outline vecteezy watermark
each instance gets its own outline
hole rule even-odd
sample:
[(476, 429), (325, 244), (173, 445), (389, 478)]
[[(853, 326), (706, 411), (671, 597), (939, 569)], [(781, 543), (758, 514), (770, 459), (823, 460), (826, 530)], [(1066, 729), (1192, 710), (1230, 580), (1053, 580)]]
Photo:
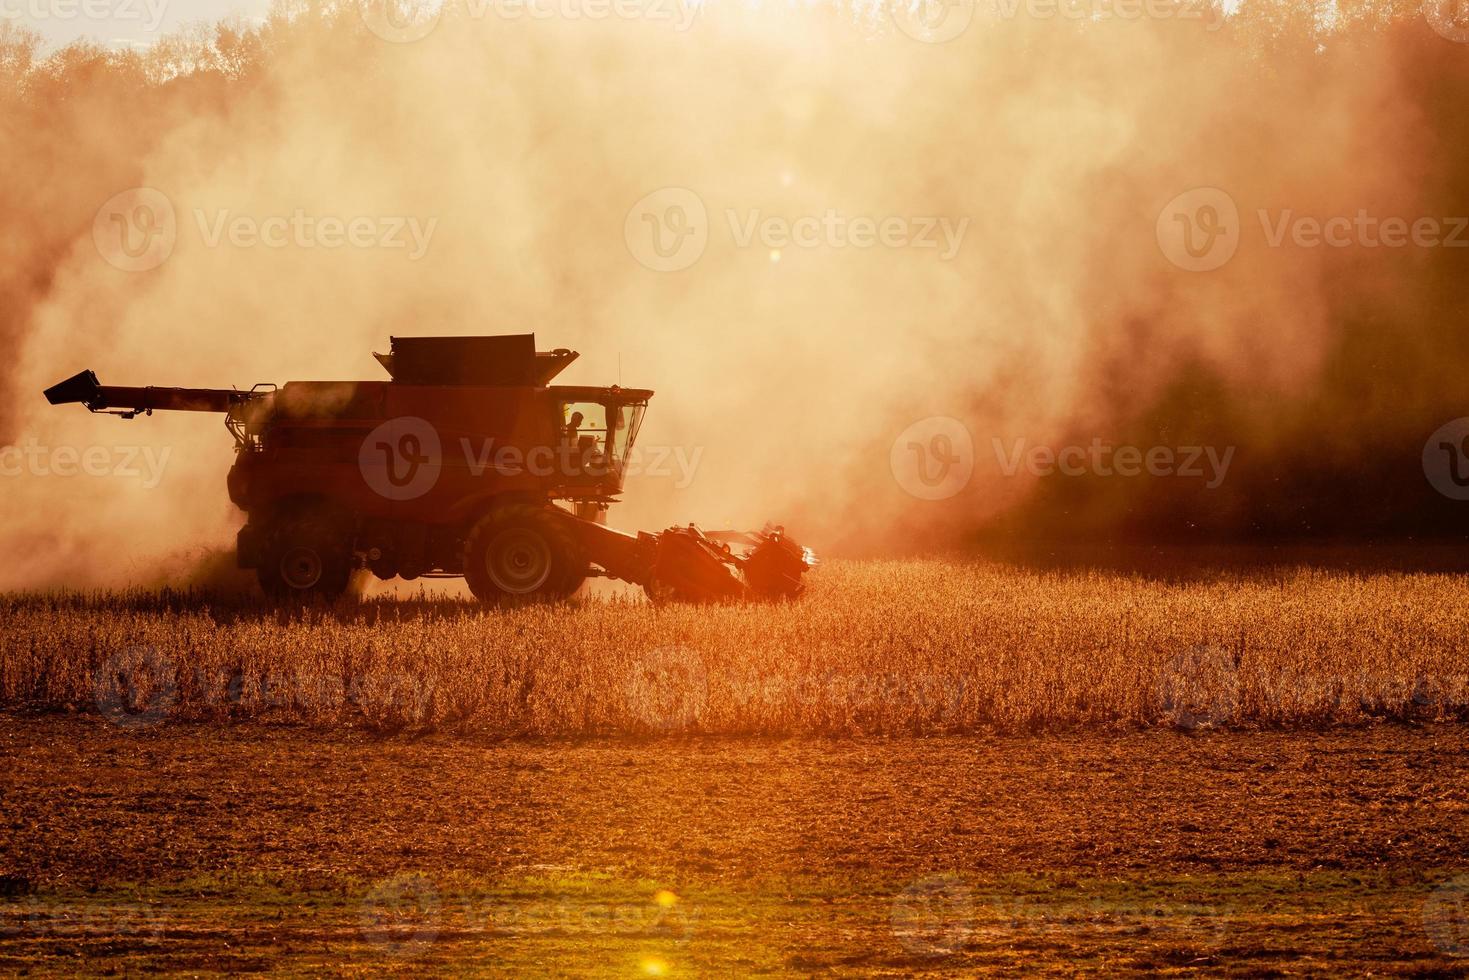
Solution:
[(980, 942), (1018, 948), (1076, 942), (1083, 937), (1115, 937), (1145, 933), (1150, 941), (1207, 955), (1223, 947), (1230, 919), (1227, 909), (1147, 896), (1133, 897), (1104, 886), (1100, 895), (1096, 885), (1080, 887), (1074, 882), (1040, 894), (1021, 892), (978, 894), (957, 874), (939, 874), (916, 880), (893, 899), (890, 923), (895, 937), (909, 955), (937, 958), (956, 956)]
[(466, 931), (516, 935), (575, 935), (608, 934), (658, 938), (680, 946), (686, 945), (693, 937), (698, 917), (698, 909), (671, 889), (659, 888), (643, 899), (609, 901), (591, 896), (538, 898), (519, 896), (512, 900), (497, 897), (446, 904), (445, 919)]
[[(1209, 32), (1219, 30), (1228, 18), (1219, 0), (997, 0), (986, 12), (996, 21), (1064, 19), (1092, 23), (1111, 21), (1200, 21)], [(942, 43), (953, 40), (965, 32), (976, 17), (976, 0), (893, 0), (890, 8), (893, 21), (902, 33), (923, 43)]]
[(661, 272), (679, 271), (693, 265), (705, 251), (709, 237), (709, 218), (703, 200), (692, 190), (679, 187), (666, 187), (648, 194), (635, 203), (629, 211), (624, 221), (624, 239), (634, 259), (650, 270)]
[(79, 476), (99, 478), (140, 479), (144, 488), (153, 489), (160, 484), (172, 452), (172, 447), (130, 446), (45, 446), (33, 437), (28, 437), (19, 444), (0, 446), (0, 478), (14, 478), (24, 476), (69, 478)]
[(441, 19), (443, 8), (443, 0), (358, 0), (358, 9), (365, 26), (380, 39), (393, 43), (411, 43), (424, 39), (432, 33)]
[(1469, 4), (1462, 0), (1426, 0), (1422, 7), (1425, 18), (1432, 29), (1446, 39), (1458, 43), (1469, 43)]
[(1292, 702), (1298, 715), (1358, 720), (1362, 717), (1407, 718), (1448, 718), (1469, 706), (1469, 674), (1448, 674), (1354, 670), (1337, 673), (1309, 672), (1291, 670), (1270, 679), (1268, 697), (1277, 703)]
[(973, 19), (975, 12), (975, 0), (892, 0), (891, 13), (894, 23), (901, 32), (917, 41), (936, 44), (953, 40), (963, 34)]
[(1238, 210), (1234, 200), (1225, 192), (1215, 187), (1200, 187), (1185, 192), (1172, 199), (1159, 213), (1155, 230), (1156, 238), (1163, 253), (1173, 264), (1189, 271), (1201, 272), (1219, 268), (1233, 256), (1239, 244), (1240, 226)]
[(945, 874), (926, 877), (912, 883), (893, 899), (890, 918), (892, 933), (904, 950), (914, 955), (928, 957), (947, 957), (963, 950), (972, 935), (976, 914), (973, 890), (957, 875)]
[[(1351, 215), (1318, 216), (1297, 214), (1293, 209), (1256, 209), (1263, 242), (1269, 248), (1469, 248), (1469, 217), (1410, 217), (1374, 215), (1364, 208)], [(1174, 197), (1159, 213), (1155, 230), (1160, 249), (1172, 264), (1191, 272), (1211, 271), (1227, 263), (1237, 251), (1244, 228), (1236, 202), (1227, 192), (1215, 187), (1196, 188)]]
[(239, 669), (181, 665), (174, 655), (149, 646), (134, 646), (109, 656), (92, 675), (93, 699), (102, 717), (124, 729), (150, 729), (185, 714), (192, 717), (253, 716), (275, 711), (365, 720), (380, 729), (400, 729), (431, 722), (441, 695), (436, 681), (426, 675), (374, 670), (359, 675), (303, 672), (246, 672)]
[(365, 437), (359, 449), (359, 468), (367, 485), (378, 495), (388, 500), (403, 501), (417, 499), (430, 491), (438, 483), (443, 467), (443, 448), (436, 428), (426, 420), (416, 417), (396, 417), (380, 424)]
[(1156, 692), (1161, 715), (1167, 723), (1187, 731), (1221, 727), (1234, 719), (1239, 707), (1240, 693), (1239, 671), (1234, 656), (1222, 648), (1210, 646), (1197, 646), (1171, 659), (1160, 671), (1156, 681)]
[(344, 676), (340, 674), (290, 673), (226, 674), (221, 671), (198, 670), (193, 673), (193, 687), (201, 693), (202, 706), (216, 708), (238, 708), (254, 713), (275, 710), (301, 710), (317, 715), (333, 712), (359, 715), (378, 724), (418, 724), (427, 721), (439, 692), (436, 680), (426, 675), (386, 671), (371, 671), (358, 676)]
[[(869, 249), (875, 247), (937, 252), (940, 261), (951, 261), (960, 251), (970, 221), (969, 217), (886, 215), (851, 215), (830, 207), (819, 213), (790, 215), (766, 213), (760, 208), (726, 209), (722, 214), (734, 247), (764, 249), (773, 261), (778, 261), (785, 249)], [(707, 246), (712, 229), (708, 210), (701, 196), (686, 187), (665, 187), (642, 197), (629, 211), (624, 221), (624, 237), (630, 252), (640, 264), (656, 272), (675, 272), (697, 263)]]
[(934, 673), (903, 670), (866, 671), (843, 668), (783, 675), (763, 675), (739, 678), (737, 709), (743, 713), (767, 718), (818, 705), (831, 716), (839, 711), (848, 724), (862, 730), (885, 730), (882, 719), (892, 717), (895, 712), (923, 719), (923, 725), (938, 731), (965, 726), (972, 718), (973, 699), (986, 697), (977, 679), (958, 673)]
[[(496, 20), (510, 21), (590, 21), (625, 20), (672, 24), (676, 31), (687, 32), (699, 17), (704, 5), (690, 0), (465, 0), (459, 7), (460, 18), (471, 21)], [(391, 43), (414, 43), (429, 36), (442, 20), (443, 3), (438, 0), (362, 0), (359, 10), (364, 23), (373, 34)]]
[(17, 20), (26, 23), (64, 22), (84, 20), (114, 23), (130, 23), (141, 22), (145, 31), (152, 33), (160, 29), (170, 0), (0, 0), (0, 21)]
[(1063, 902), (1058, 909), (1045, 902), (1012, 901), (1007, 911), (1013, 928), (1035, 938), (1065, 934), (1073, 943), (1088, 935), (1117, 936), (1145, 933), (1149, 940), (1164, 948), (1191, 950), (1200, 959), (1219, 953), (1226, 943), (1233, 913), (1230, 906), (1222, 907), (1143, 895), (1136, 897), (1116, 893)]
[(967, 427), (957, 419), (944, 416), (935, 416), (915, 422), (898, 435), (892, 444), (890, 452), (890, 468), (898, 484), (912, 496), (925, 500), (940, 500), (952, 497), (964, 489), (972, 478), (975, 460), (973, 439)]
[(685, 731), (697, 725), (706, 708), (709, 694), (708, 678), (701, 653), (691, 648), (656, 648), (640, 656), (631, 664), (624, 689), (629, 715), (653, 730), (663, 732)]
[[(200, 242), (206, 247), (337, 250), (347, 248), (366, 250), (405, 251), (409, 261), (418, 261), (427, 253), (439, 223), (437, 217), (359, 215), (347, 216), (312, 214), (299, 208), (288, 214), (260, 216), (237, 213), (231, 210), (194, 208), (192, 212)], [(166, 195), (152, 188), (142, 187), (127, 190), (108, 200), (98, 211), (93, 222), (93, 241), (100, 255), (112, 266), (127, 272), (146, 272), (157, 268), (169, 259), (177, 246), (180, 230), (174, 205)]]
[(970, 221), (966, 216), (954, 221), (946, 216), (849, 216), (829, 207), (820, 215), (785, 216), (764, 214), (760, 209), (748, 209), (743, 212), (728, 208), (724, 213), (735, 245), (744, 249), (755, 243), (774, 252), (790, 247), (806, 249), (827, 248), (836, 249), (881, 247), (891, 249), (943, 249), (939, 254), (940, 261), (950, 261), (957, 255)]
[[(1063, 446), (1031, 445), (1024, 437), (1008, 441), (992, 436), (991, 445), (998, 471), (1007, 478), (1023, 473), (1040, 478), (1054, 475), (1134, 478), (1142, 476), (1202, 479), (1206, 489), (1216, 489), (1225, 481), (1236, 448), (1198, 445), (1164, 446), (1114, 445), (1096, 437), (1087, 445), (1076, 444)], [(933, 416), (914, 423), (897, 436), (890, 447), (890, 467), (896, 481), (907, 493), (924, 500), (943, 500), (955, 496), (970, 484), (977, 464), (972, 434), (962, 421), (946, 416)]]
[(1326, 247), (1397, 248), (1409, 247), (1428, 248), (1469, 248), (1469, 217), (1382, 217), (1370, 214), (1366, 209), (1359, 209), (1354, 216), (1332, 216), (1323, 219), (1308, 215), (1296, 215), (1292, 209), (1277, 210), (1259, 209), (1257, 214), (1267, 245), (1275, 249), (1287, 243), (1302, 248)]
[(1434, 432), (1425, 443), (1422, 453), (1422, 469), (1429, 483), (1442, 495), (1453, 500), (1469, 500), (1469, 417), (1462, 417), (1446, 423)]
[(393, 958), (420, 956), (439, 936), (441, 909), (440, 897), (435, 884), (422, 875), (408, 874), (378, 882), (363, 899), (360, 909), (360, 926), (364, 939), (381, 954)]
[(1460, 957), (1469, 956), (1469, 875), (1459, 875), (1440, 884), (1425, 900), (1422, 912), (1423, 927), (1431, 942), (1441, 951), (1451, 956)]
[(996, 0), (995, 16), (1003, 21), (1021, 18), (1044, 20), (1064, 19), (1093, 23), (1113, 21), (1200, 21), (1208, 32), (1219, 31), (1227, 18), (1218, 0)]
[(426, 254), (438, 225), (438, 218), (421, 219), (415, 216), (377, 216), (359, 215), (347, 218), (328, 215), (312, 215), (299, 208), (290, 214), (259, 217), (233, 213), (226, 208), (207, 213), (204, 209), (194, 209), (193, 213), (203, 243), (210, 248), (217, 248), (225, 242), (236, 248), (264, 247), (274, 249), (292, 248), (333, 250), (342, 248), (394, 250), (406, 250), (408, 261), (418, 261)]
[(671, 24), (674, 30), (681, 33), (690, 30), (704, 9), (704, 4), (688, 0), (466, 0), (465, 9), (468, 17), (474, 20), (494, 18), (509, 21), (591, 21), (624, 20)]
[(165, 262), (173, 252), (177, 238), (177, 223), (173, 204), (167, 196), (152, 188), (140, 187), (121, 192), (105, 202), (95, 215), (92, 229), (94, 245), (105, 261), (122, 271), (143, 272), (157, 268)]
[(124, 729), (137, 730), (156, 727), (172, 715), (178, 700), (177, 665), (174, 658), (154, 647), (128, 647), (107, 658), (93, 673), (94, 700), (99, 711), (107, 720)]
[(150, 941), (162, 940), (166, 934), (166, 923), (172, 912), (168, 908), (136, 903), (114, 903), (87, 898), (29, 896), (15, 902), (0, 903), (0, 940), (48, 937), (74, 940), (101, 937)]
[(445, 447), (436, 428), (427, 419), (400, 416), (381, 423), (365, 437), (358, 450), (359, 469), (370, 490), (387, 499), (399, 501), (418, 499), (434, 489), (448, 467), (463, 471), (469, 477), (480, 478), (492, 473), (505, 477), (531, 476), (542, 480), (561, 476), (568, 479), (641, 478), (673, 479), (675, 489), (685, 489), (692, 484), (703, 455), (703, 447), (634, 446), (619, 458), (571, 437), (552, 445), (519, 446), (488, 438), (474, 439), (463, 435), (450, 447)]
[(400, 960), (421, 957), (444, 934), (500, 936), (557, 935), (576, 937), (607, 935), (657, 939), (682, 947), (693, 938), (698, 916), (697, 908), (669, 888), (659, 888), (644, 897), (607, 900), (590, 895), (558, 894), (554, 891), (542, 899), (517, 888), (513, 897), (494, 894), (455, 894), (421, 873), (405, 873), (377, 882), (359, 903), (360, 934), (379, 954)]
[(1008, 447), (1000, 438), (993, 438), (992, 445), (1001, 472), (1008, 477), (1024, 471), (1034, 476), (1047, 476), (1058, 473), (1065, 476), (1136, 477), (1146, 474), (1155, 477), (1204, 478), (1206, 488), (1215, 489), (1223, 483), (1235, 452), (1235, 446), (1225, 447), (1222, 451), (1213, 446), (1153, 446), (1145, 448), (1131, 445), (1114, 446), (1095, 437), (1088, 446), (1070, 445), (1058, 448), (1043, 445), (1029, 446), (1024, 438), (1014, 440)]

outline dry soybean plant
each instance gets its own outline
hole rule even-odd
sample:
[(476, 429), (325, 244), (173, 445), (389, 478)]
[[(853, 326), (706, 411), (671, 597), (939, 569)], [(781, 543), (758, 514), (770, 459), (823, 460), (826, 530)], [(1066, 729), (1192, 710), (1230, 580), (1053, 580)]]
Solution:
[(191, 593), (17, 596), (0, 599), (0, 704), (7, 712), (91, 710), (126, 728), (252, 720), (319, 726), (360, 726), (383, 732), (440, 730), (493, 736), (1016, 732), (1165, 726), (1190, 731), (1245, 727), (1320, 727), (1385, 721), (1453, 721), (1469, 715), (1469, 680), (1460, 646), (1469, 626), (1469, 585), (1453, 575), (1355, 574), (1285, 569), (1180, 582), (1103, 572), (1041, 572), (988, 563), (931, 560), (825, 564), (801, 600), (780, 604), (693, 606), (602, 599), (495, 611), (453, 600), (347, 600), (335, 607), (287, 612), (244, 599)]

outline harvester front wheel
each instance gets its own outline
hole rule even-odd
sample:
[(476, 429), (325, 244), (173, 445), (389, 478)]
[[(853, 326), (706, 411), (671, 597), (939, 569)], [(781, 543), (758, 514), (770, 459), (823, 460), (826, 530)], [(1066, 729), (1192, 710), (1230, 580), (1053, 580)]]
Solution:
[(471, 591), (483, 602), (492, 603), (519, 600), (555, 600), (567, 597), (579, 588), (587, 576), (588, 563), (569, 521), (560, 517), (548, 507), (529, 505), (513, 505), (497, 509), (480, 520), (472, 529), (466, 541), (464, 560), (465, 577)]
[(319, 598), (333, 600), (345, 592), (350, 582), (352, 569), (350, 551), (343, 535), (335, 532), (329, 522), (306, 516), (284, 521), (272, 534), (257, 571), (258, 580), (268, 597), (282, 600)]

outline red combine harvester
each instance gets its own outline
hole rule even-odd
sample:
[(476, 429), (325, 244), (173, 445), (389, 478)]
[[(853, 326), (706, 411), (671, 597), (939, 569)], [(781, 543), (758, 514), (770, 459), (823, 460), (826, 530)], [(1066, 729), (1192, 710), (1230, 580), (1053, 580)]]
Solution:
[(613, 577), (643, 586), (651, 598), (697, 601), (795, 596), (815, 560), (776, 526), (757, 533), (699, 531), (694, 525), (635, 535), (604, 527), (607, 509), (622, 491), (625, 467), (650, 397), (649, 390), (549, 385), (579, 355), (566, 349), (537, 353), (533, 335), (393, 338), (390, 355), (376, 355), (391, 381), (297, 382), (238, 390), (104, 386), (87, 370), (45, 391), (51, 405), (80, 403), (90, 410), (129, 418), (159, 410), (222, 413), (238, 451), (227, 482), (231, 500), (249, 515), (237, 541), (239, 566), (256, 569), (262, 588), (274, 598), (334, 596), (345, 590), (354, 571), (366, 568), (382, 579), (462, 576), (480, 600), (555, 599), (573, 594), (590, 575)]

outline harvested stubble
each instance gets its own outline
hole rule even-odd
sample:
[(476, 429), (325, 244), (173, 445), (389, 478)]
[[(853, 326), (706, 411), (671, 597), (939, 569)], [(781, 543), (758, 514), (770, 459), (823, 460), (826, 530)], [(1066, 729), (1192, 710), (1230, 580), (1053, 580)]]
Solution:
[(10, 710), (99, 710), (121, 724), (142, 728), (166, 721), (270, 720), (319, 726), (362, 725), (385, 731), (438, 729), (495, 736), (684, 733), (756, 734), (1005, 732), (1170, 725), (1189, 729), (1232, 726), (1317, 727), (1382, 720), (1437, 721), (1469, 718), (1469, 582), (1453, 575), (1336, 573), (1287, 569), (1174, 582), (1103, 572), (1033, 572), (996, 564), (931, 561), (826, 564), (812, 579), (808, 595), (790, 604), (705, 607), (597, 601), (496, 611), (454, 601), (366, 601), (290, 614), (238, 599), (169, 592), (0, 598), (0, 705)]

